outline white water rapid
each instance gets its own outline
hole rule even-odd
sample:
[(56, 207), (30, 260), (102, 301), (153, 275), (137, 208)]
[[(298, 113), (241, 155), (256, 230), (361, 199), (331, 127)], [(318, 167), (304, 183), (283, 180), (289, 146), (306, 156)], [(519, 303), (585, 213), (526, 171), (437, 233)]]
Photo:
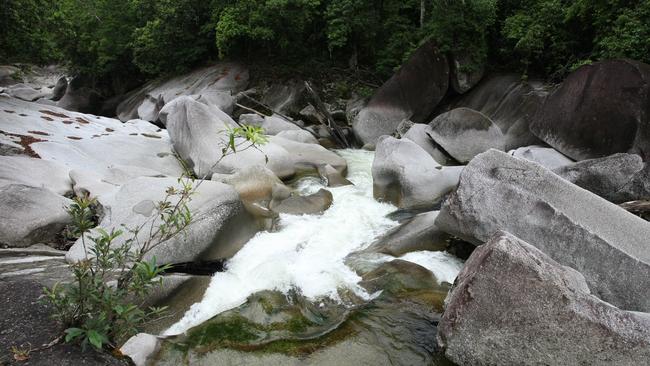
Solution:
[[(327, 297), (338, 300), (338, 289), (348, 289), (367, 300), (371, 296), (357, 284), (362, 279), (343, 262), (347, 255), (371, 245), (375, 238), (399, 224), (385, 217), (397, 207), (373, 200), (371, 168), (374, 153), (361, 150), (342, 150), (337, 152), (346, 159), (348, 164), (348, 178), (354, 185), (327, 189), (333, 193), (333, 205), (322, 215), (281, 215), (279, 229), (275, 232), (259, 232), (232, 258), (226, 263), (226, 271), (215, 274), (201, 302), (194, 304), (178, 322), (170, 327), (164, 334), (170, 335), (182, 333), (222, 312), (243, 304), (250, 295), (263, 290), (275, 290), (286, 292), (294, 288), (311, 300)], [(445, 274), (441, 280), (452, 282), (463, 263), (446, 253), (424, 254), (419, 252), (400, 258), (422, 265), (436, 273), (437, 263), (441, 265)], [(318, 179), (305, 178), (298, 185), (298, 190), (303, 194), (313, 193), (324, 186)]]

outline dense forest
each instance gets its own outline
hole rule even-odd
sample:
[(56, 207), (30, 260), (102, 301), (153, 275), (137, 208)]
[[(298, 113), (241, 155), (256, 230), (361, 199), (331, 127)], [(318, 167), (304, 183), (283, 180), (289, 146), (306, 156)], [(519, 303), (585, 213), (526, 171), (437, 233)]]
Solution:
[(646, 62), (650, 60), (650, 2), (645, 0), (331, 0), (35, 0), (2, 0), (0, 11), (0, 62), (66, 63), (73, 72), (103, 81), (142, 80), (187, 69), (217, 59), (235, 59), (294, 67), (313, 63), (369, 70), (384, 79), (420, 44), (432, 38), (441, 49), (469, 60), (468, 67), (504, 68), (551, 79), (559, 79), (580, 65), (605, 58), (627, 57)]

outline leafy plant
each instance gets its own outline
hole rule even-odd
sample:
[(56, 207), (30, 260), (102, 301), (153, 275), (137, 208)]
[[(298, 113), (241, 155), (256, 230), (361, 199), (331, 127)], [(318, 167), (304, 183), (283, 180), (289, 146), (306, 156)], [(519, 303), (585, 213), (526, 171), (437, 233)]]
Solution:
[[(193, 216), (188, 205), (204, 180), (197, 181), (190, 177), (182, 176), (177, 181), (177, 186), (168, 187), (162, 200), (155, 205), (154, 214), (142, 223), (134, 227), (122, 226), (124, 230), (107, 230), (100, 227), (94, 228), (92, 207), (97, 203), (88, 197), (76, 197), (67, 210), (73, 220), (69, 232), (79, 237), (86, 255), (84, 259), (70, 266), (74, 280), (69, 283), (57, 284), (51, 289), (43, 289), (47, 300), (54, 308), (54, 318), (66, 325), (65, 342), (79, 342), (85, 349), (89, 344), (96, 349), (115, 348), (118, 344), (137, 332), (145, 324), (164, 315), (166, 307), (145, 307), (147, 297), (155, 287), (162, 285), (162, 274), (171, 266), (157, 264), (155, 256), (147, 257), (152, 250), (182, 233), (192, 222)], [(225, 157), (250, 148), (257, 148), (267, 141), (260, 127), (241, 126), (227, 131), (227, 138), (221, 142), (222, 156), (215, 165)]]

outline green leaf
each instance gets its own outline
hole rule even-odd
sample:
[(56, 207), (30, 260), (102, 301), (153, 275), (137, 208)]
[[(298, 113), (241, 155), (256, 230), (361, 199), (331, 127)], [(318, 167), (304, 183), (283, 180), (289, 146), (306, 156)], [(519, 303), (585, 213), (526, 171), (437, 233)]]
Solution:
[(102, 349), (103, 343), (106, 337), (94, 330), (89, 330), (87, 334), (88, 334), (88, 339), (91, 344), (96, 348), (98, 349)]
[(82, 329), (78, 328), (69, 328), (65, 330), (66, 335), (65, 340), (67, 344), (86, 332)]

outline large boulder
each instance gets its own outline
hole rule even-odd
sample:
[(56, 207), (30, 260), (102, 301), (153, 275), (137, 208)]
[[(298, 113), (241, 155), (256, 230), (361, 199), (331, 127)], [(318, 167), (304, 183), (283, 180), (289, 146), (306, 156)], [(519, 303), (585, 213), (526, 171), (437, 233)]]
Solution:
[(230, 63), (220, 63), (215, 65), (195, 70), (190, 73), (169, 78), (161, 78), (148, 83), (140, 88), (130, 92), (124, 100), (117, 106), (117, 117), (123, 121), (134, 119), (142, 119), (154, 122), (158, 117), (158, 113), (162, 107), (179, 96), (186, 96), (193, 95), (201, 99), (207, 104), (213, 105), (228, 113), (232, 112), (235, 101), (234, 95), (244, 90), (248, 84), (249, 76), (248, 70), (241, 65)]
[(416, 50), (406, 63), (386, 82), (377, 90), (368, 103), (356, 116), (353, 122), (353, 131), (363, 144), (376, 143), (379, 136), (392, 134), (400, 122), (405, 119), (409, 119), (417, 123), (425, 122), (436, 106), (442, 99), (448, 90), (449, 82), (449, 69), (447, 58), (439, 52), (433, 43), (429, 41)]
[(347, 179), (337, 170), (329, 164), (318, 165), (318, 173), (320, 177), (324, 180), (328, 187), (339, 187), (349, 185), (353, 185), (353, 183)]
[(279, 146), (286, 150), (289, 154), (294, 163), (295, 170), (316, 170), (320, 165), (327, 164), (333, 167), (343, 175), (347, 172), (347, 161), (339, 155), (318, 144), (304, 143), (299, 142), (284, 138), (280, 136), (271, 136), (269, 139), (269, 144), (274, 144)]
[(500, 150), (505, 150), (505, 138), (499, 127), (486, 116), (480, 112), (467, 108), (457, 108), (436, 117), (428, 126), (427, 133), (439, 146), (456, 160), (462, 163), (466, 163), (475, 156), (492, 148)]
[[(245, 210), (236, 191), (232, 187), (222, 183), (210, 181), (194, 182), (195, 187), (201, 182), (187, 205), (192, 215), (192, 222), (183, 232), (157, 246), (147, 254), (146, 259), (156, 258), (158, 263), (169, 263), (190, 262), (199, 258), (205, 261), (231, 257), (253, 236), (257, 228), (252, 218)], [(141, 177), (124, 184), (104, 206), (106, 213), (99, 225), (109, 232), (113, 229), (134, 228), (147, 223), (145, 227), (149, 228), (152, 222), (155, 229), (161, 222), (155, 214), (155, 205), (164, 198), (169, 187), (181, 188), (176, 178), (153, 178)], [(66, 256), (67, 261), (75, 262), (85, 258), (86, 254), (80, 238), (70, 249)], [(139, 231), (137, 242), (144, 243), (149, 234), (149, 229)], [(132, 235), (127, 232), (112, 242), (115, 246), (120, 245)], [(172, 196), (171, 202), (175, 205), (177, 198)], [(136, 250), (136, 243), (132, 249)]]
[(650, 167), (648, 163), (644, 163), (639, 155), (621, 153), (602, 158), (584, 160), (576, 163), (560, 167), (554, 170), (557, 175), (614, 203), (619, 203), (650, 198)]
[(550, 95), (530, 126), (531, 131), (538, 137), (562, 153), (576, 160), (580, 160), (601, 157), (621, 152), (637, 153), (646, 158), (650, 156), (650, 65), (630, 60), (611, 60), (583, 66), (568, 76), (561, 86)]
[(313, 194), (305, 196), (297, 195), (293, 195), (277, 203), (272, 202), (271, 209), (275, 212), (296, 215), (307, 214), (312, 215), (317, 214), (321, 214), (330, 207), (333, 201), (333, 196), (331, 192), (325, 189), (321, 189)]
[(276, 115), (263, 117), (256, 114), (241, 114), (239, 120), (240, 124), (257, 126), (263, 128), (265, 134), (270, 135), (276, 135), (282, 132), (286, 131), (303, 130), (295, 124), (286, 120), (283, 118)]
[(407, 208), (422, 207), (432, 205), (456, 186), (462, 167), (442, 167), (425, 151), (412, 141), (407, 139), (398, 140), (390, 136), (380, 138), (376, 147), (376, 152), (372, 167), (373, 185), (373, 194), (376, 199), (392, 203), (401, 208)]
[(22, 156), (0, 156), (0, 187), (12, 184), (21, 184), (33, 187), (47, 188), (57, 194), (64, 195), (72, 191), (72, 182), (69, 176), (70, 169), (65, 166), (54, 161), (50, 161)]
[(634, 365), (646, 364), (650, 356), (650, 314), (624, 311), (602, 301), (591, 294), (583, 276), (573, 269), (561, 265), (533, 246), (507, 233), (499, 233), (474, 252), (457, 278), (454, 287), (446, 301), (446, 308), (438, 328), (439, 343), (445, 348), (445, 355), (455, 363), (461, 365)]
[(167, 132), (146, 121), (132, 121), (123, 123), (115, 119), (73, 112), (52, 106), (46, 106), (0, 95), (0, 119), (3, 123), (0, 127), (0, 145), (17, 146), (22, 149), (23, 154), (64, 165), (69, 169), (92, 172), (111, 183), (121, 183), (139, 176), (178, 176), (184, 171), (173, 153)]
[(546, 168), (551, 170), (572, 164), (574, 161), (552, 148), (535, 145), (531, 146), (521, 147), (507, 152), (514, 157), (521, 158), (538, 163)]
[(432, 211), (419, 214), (396, 227), (380, 237), (362, 252), (376, 252), (398, 257), (410, 252), (427, 250), (432, 251), (444, 250), (447, 246), (447, 242), (452, 236), (438, 229), (434, 223), (439, 211)]
[(601, 198), (565, 180), (539, 165), (495, 150), (491, 150), (476, 157), (464, 169), (457, 189), (444, 203), (435, 224), (445, 231), (478, 245), (483, 243), (499, 230), (505, 230), (535, 246), (560, 263), (574, 268), (583, 274), (592, 292), (605, 301), (626, 310), (650, 311), (650, 298), (645, 295), (650, 289), (650, 223)]
[(207, 105), (199, 102), (188, 96), (181, 96), (164, 106), (160, 113), (160, 119), (166, 126), (175, 150), (188, 167), (199, 177), (206, 177), (216, 173), (232, 174), (239, 169), (259, 165), (265, 165), (281, 178), (293, 175), (292, 159), (285, 149), (272, 143), (268, 143), (258, 149), (246, 148), (250, 145), (241, 138), (234, 139), (236, 144), (243, 144), (237, 152), (224, 157), (222, 149), (228, 145), (227, 129), (237, 127), (235, 122), (224, 112), (214, 105)]
[(451, 53), (449, 56), (450, 72), (450, 86), (455, 92), (462, 94), (472, 89), (483, 78), (485, 70), (485, 65), (476, 61), (475, 59), (468, 54), (458, 53)]
[(56, 105), (67, 110), (85, 113), (98, 113), (101, 106), (101, 97), (99, 93), (90, 86), (90, 82), (84, 78), (77, 77), (72, 79), (65, 89), (64, 95), (57, 101)]
[(411, 140), (424, 150), (437, 162), (442, 165), (448, 165), (454, 161), (448, 157), (433, 140), (428, 133), (428, 125), (424, 124), (413, 124), (402, 137)]
[(72, 201), (45, 188), (31, 187), (19, 184), (12, 184), (0, 188), (0, 245), (6, 245), (10, 247), (25, 247), (38, 243), (54, 243), (57, 237), (71, 220), (65, 208), (71, 205)]
[(300, 80), (291, 80), (284, 83), (274, 84), (270, 86), (264, 91), (261, 102), (268, 106), (274, 111), (294, 117), (298, 116), (300, 112), (307, 104), (306, 91), (304, 82)]
[(281, 137), (285, 139), (294, 141), (302, 143), (313, 144), (317, 144), (319, 143), (315, 136), (311, 133), (309, 131), (300, 129), (301, 130), (297, 130), (291, 129), (293, 130), (285, 130), (280, 132), (275, 135)]
[(529, 125), (544, 101), (548, 93), (548, 89), (543, 82), (533, 80), (524, 82), (519, 74), (507, 74), (503, 75), (495, 75), (485, 79), (455, 102), (450, 105), (450, 109), (465, 107), (478, 111), (489, 117), (501, 130), (505, 137), (505, 149), (510, 150), (518, 147), (532, 145), (539, 143), (539, 139), (530, 132)]
[(272, 197), (272, 189), (275, 184), (281, 184), (280, 179), (270, 170), (264, 166), (252, 166), (241, 170), (233, 174), (212, 174), (211, 181), (218, 181), (233, 186), (240, 196), (242, 200), (248, 202), (269, 201)]

